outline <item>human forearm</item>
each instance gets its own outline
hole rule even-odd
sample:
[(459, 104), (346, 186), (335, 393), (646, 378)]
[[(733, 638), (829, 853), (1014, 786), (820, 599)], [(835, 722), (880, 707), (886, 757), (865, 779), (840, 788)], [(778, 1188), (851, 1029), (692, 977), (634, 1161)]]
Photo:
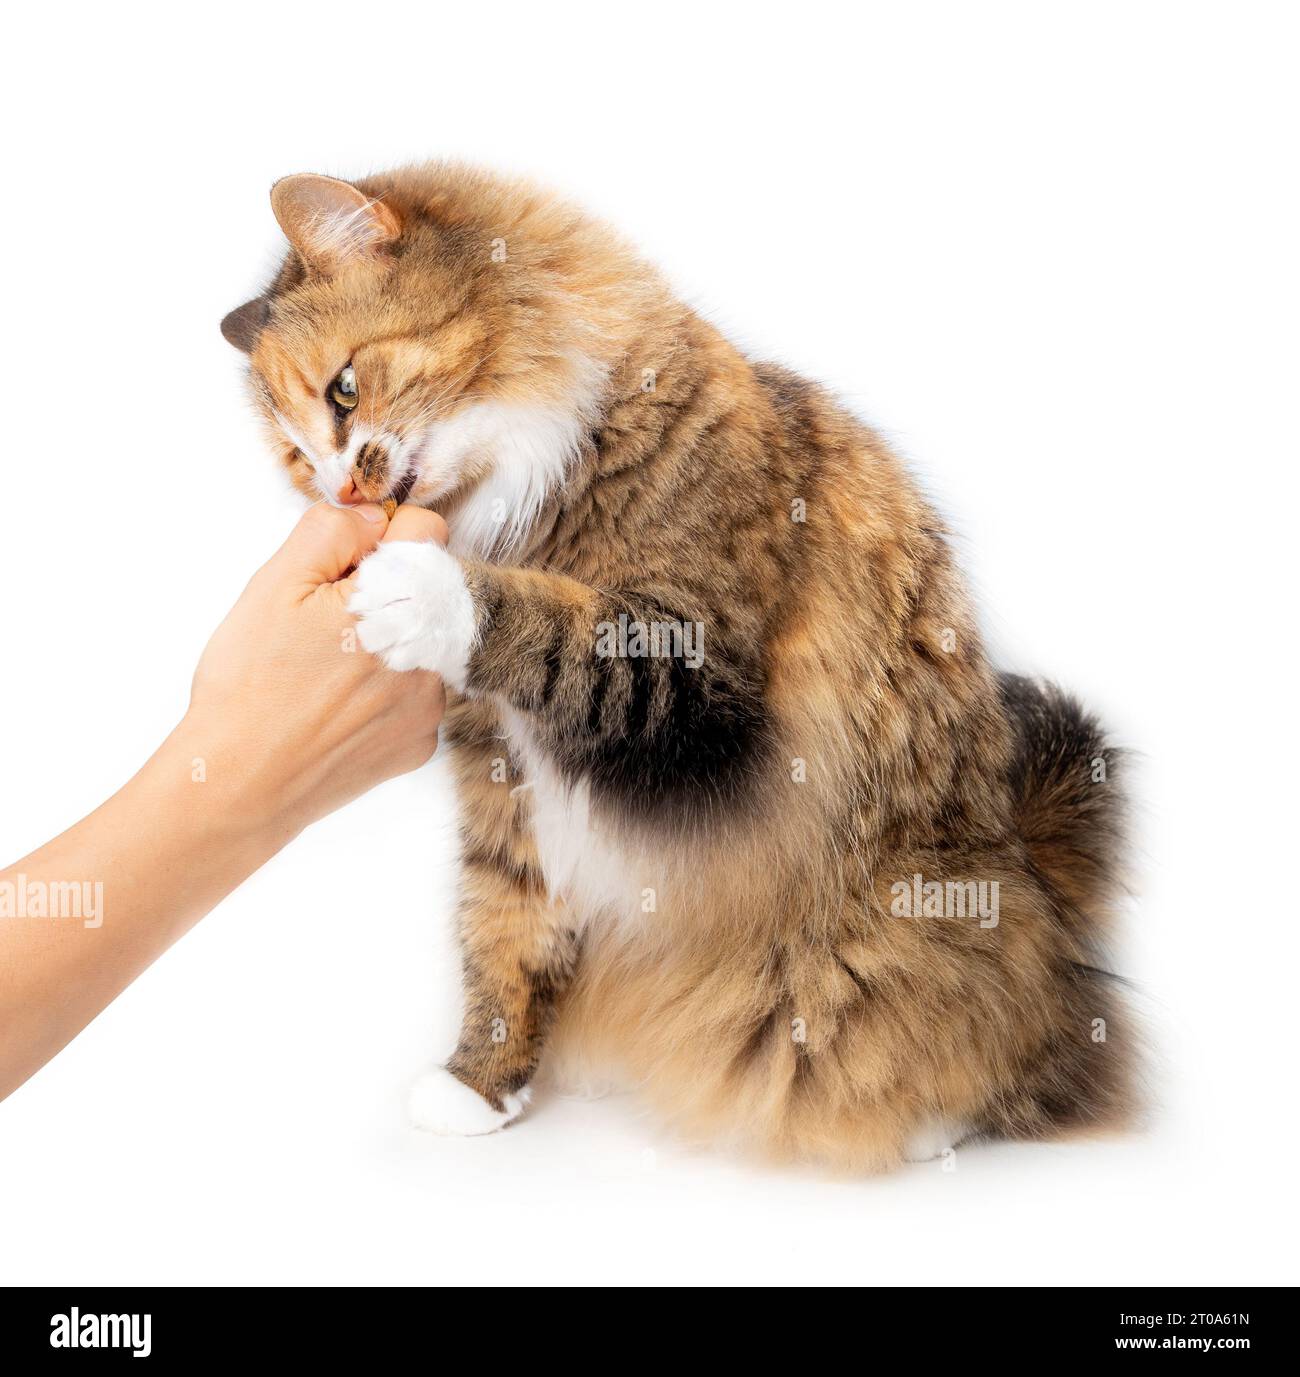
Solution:
[(345, 603), (351, 589), (347, 574), (385, 534), (445, 540), (446, 528), (432, 513), (402, 508), (389, 525), (378, 508), (350, 512), (317, 507), (306, 515), (284, 547), (254, 578), (210, 642), (195, 674), (191, 706), (182, 722), (134, 778), (95, 812), (0, 875), (0, 1099), (38, 1069), (162, 952), (304, 827), (385, 779), (423, 764), (435, 747), (444, 694), (433, 675), (395, 675), (358, 649)]
[(79, 823), (0, 874), (0, 892), (11, 915), (0, 921), (0, 1098), (12, 1091), (67, 1043), (156, 958), (292, 837), (294, 825), (242, 777), (208, 772), (203, 734), (188, 717), (124, 788)]

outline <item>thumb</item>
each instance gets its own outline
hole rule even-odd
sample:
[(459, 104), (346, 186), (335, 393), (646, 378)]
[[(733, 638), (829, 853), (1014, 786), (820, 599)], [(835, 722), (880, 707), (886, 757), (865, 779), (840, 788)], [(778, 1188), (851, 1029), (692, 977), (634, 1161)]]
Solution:
[[(438, 514), (414, 505), (403, 505), (395, 510), (382, 537), (382, 543), (395, 542), (435, 542), (444, 546), (448, 543), (449, 531), (446, 521)], [(345, 602), (350, 599), (355, 574), (334, 584), (337, 597)]]
[(404, 541), (413, 542), (434, 541), (444, 546), (448, 543), (449, 533), (445, 520), (438, 514), (414, 505), (405, 505), (398, 508), (391, 517), (387, 531), (383, 536), (384, 541)]
[(376, 546), (387, 528), (387, 518), (380, 507), (371, 504), (342, 508), (320, 502), (306, 512), (272, 561), (279, 571), (298, 584), (304, 593), (338, 580)]

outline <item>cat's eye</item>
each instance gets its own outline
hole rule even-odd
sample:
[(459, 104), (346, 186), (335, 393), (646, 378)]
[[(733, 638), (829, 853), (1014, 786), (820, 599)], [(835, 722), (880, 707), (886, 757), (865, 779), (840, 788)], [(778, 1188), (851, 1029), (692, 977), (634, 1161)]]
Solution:
[(329, 390), (329, 398), (332, 403), (343, 410), (350, 411), (358, 405), (358, 393), (355, 373), (352, 365), (343, 368), (331, 384)]

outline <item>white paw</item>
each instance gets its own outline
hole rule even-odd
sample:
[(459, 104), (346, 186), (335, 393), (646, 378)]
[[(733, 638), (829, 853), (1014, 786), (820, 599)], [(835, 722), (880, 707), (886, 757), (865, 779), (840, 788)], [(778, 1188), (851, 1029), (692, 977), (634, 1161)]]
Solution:
[(359, 567), (348, 610), (358, 619), (358, 637), (364, 649), (381, 657), (394, 670), (426, 669), (436, 672), (452, 687), (463, 692), (468, 661), (475, 640), (477, 616), (459, 562), (434, 542), (394, 542), (381, 544)]
[(913, 1163), (931, 1161), (939, 1158), (952, 1149), (966, 1136), (967, 1130), (964, 1125), (934, 1117), (914, 1131), (904, 1148), (904, 1160)]
[(520, 1115), (530, 1099), (530, 1090), (526, 1087), (517, 1094), (504, 1097), (504, 1110), (497, 1110), (481, 1096), (443, 1068), (437, 1068), (418, 1079), (412, 1087), (408, 1099), (408, 1113), (411, 1121), (417, 1128), (444, 1136), (474, 1136), (495, 1132)]

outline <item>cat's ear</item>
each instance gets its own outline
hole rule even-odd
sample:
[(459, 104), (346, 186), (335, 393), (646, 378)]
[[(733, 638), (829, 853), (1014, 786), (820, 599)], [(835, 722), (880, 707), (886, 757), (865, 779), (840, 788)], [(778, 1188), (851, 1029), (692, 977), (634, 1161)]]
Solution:
[(269, 303), (265, 297), (257, 297), (232, 311), (223, 318), (220, 328), (222, 334), (228, 342), (245, 353), (251, 353), (269, 316)]
[(316, 270), (329, 276), (354, 258), (375, 254), (398, 237), (401, 226), (392, 211), (380, 201), (373, 200), (348, 182), (318, 175), (302, 174), (284, 178), (274, 184), (271, 194), (272, 207), (278, 223), (299, 255)]

